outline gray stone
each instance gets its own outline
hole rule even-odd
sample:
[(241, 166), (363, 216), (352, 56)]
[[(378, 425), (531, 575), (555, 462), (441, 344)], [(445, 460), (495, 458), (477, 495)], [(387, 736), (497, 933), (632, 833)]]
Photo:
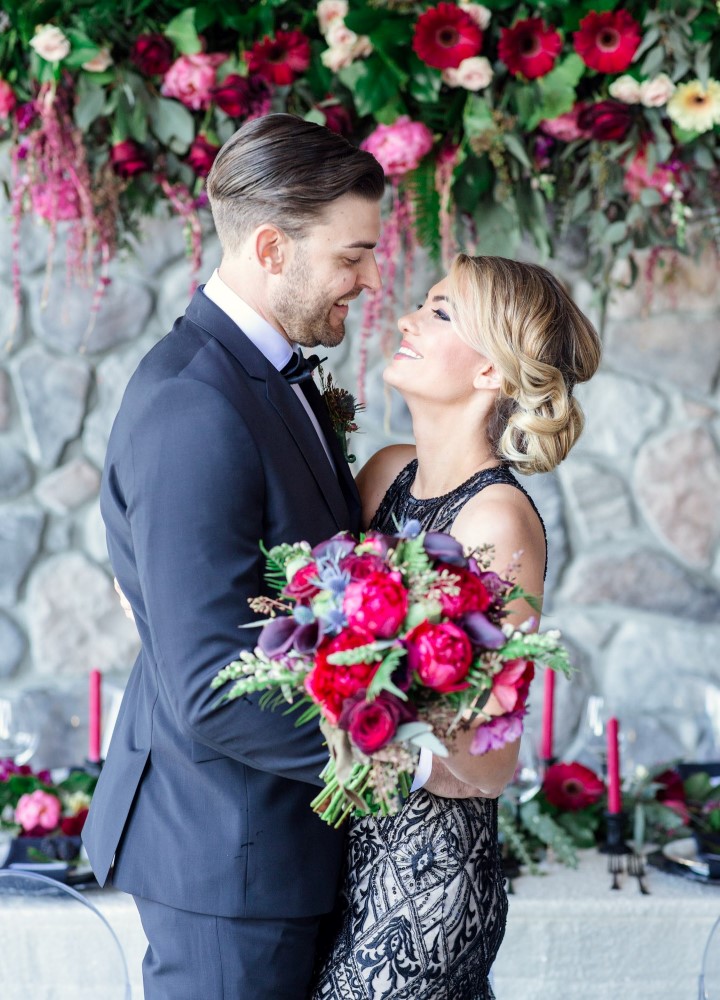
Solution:
[(584, 538), (593, 541), (622, 533), (632, 528), (635, 521), (632, 502), (622, 478), (594, 463), (578, 460), (565, 463), (559, 469), (573, 513), (575, 522)]
[(548, 562), (543, 604), (545, 613), (551, 609), (562, 571), (568, 557), (568, 542), (565, 522), (563, 497), (556, 472), (544, 474), (538, 474), (530, 476), (517, 476), (518, 480), (531, 496), (544, 522), (547, 535), (547, 546)]
[(608, 458), (619, 464), (629, 464), (631, 457), (645, 437), (661, 423), (665, 410), (664, 398), (651, 387), (631, 379), (601, 371), (590, 382), (577, 386), (576, 393), (586, 416), (585, 428), (576, 445), (574, 455), (594, 454)]
[(15, 293), (10, 282), (0, 282), (0, 296), (2, 294), (3, 308), (0, 312), (0, 357), (7, 357), (13, 354), (22, 345), (26, 335), (26, 302), (25, 297), (21, 292), (19, 303), (15, 298)]
[(101, 515), (99, 502), (93, 502), (89, 508), (85, 516), (83, 528), (83, 540), (86, 551), (97, 563), (108, 562), (108, 557), (105, 526)]
[(23, 633), (16, 623), (7, 615), (0, 611), (0, 678), (9, 678), (15, 673), (23, 658), (26, 647), (26, 641)]
[(9, 427), (11, 416), (10, 381), (6, 372), (0, 368), (0, 431), (4, 431)]
[(720, 541), (720, 453), (710, 433), (703, 426), (675, 429), (653, 438), (644, 446), (638, 456), (634, 475), (636, 496), (649, 524), (657, 534), (684, 562), (697, 566), (711, 566), (715, 547)]
[(66, 551), (71, 548), (73, 536), (73, 525), (71, 520), (65, 517), (56, 517), (50, 517), (45, 529), (43, 549), (46, 554), (55, 554)]
[(95, 667), (102, 669), (129, 669), (140, 645), (134, 625), (125, 618), (108, 575), (80, 554), (74, 552), (52, 557), (33, 572), (28, 587), (28, 619), (32, 650), (37, 673), (52, 676), (80, 675)]
[(720, 589), (711, 587), (688, 572), (665, 553), (647, 548), (620, 548), (604, 549), (583, 554), (574, 560), (567, 573), (562, 590), (563, 599), (576, 605), (599, 606), (607, 604), (640, 610), (652, 611), (700, 622), (720, 621)]
[(96, 468), (81, 458), (76, 458), (46, 476), (36, 487), (36, 497), (49, 510), (60, 515), (68, 513), (85, 503), (97, 494), (100, 482), (100, 474)]
[(66, 444), (76, 436), (81, 427), (85, 411), (85, 403), (90, 382), (90, 369), (87, 363), (78, 359), (60, 359), (35, 346), (28, 349), (14, 363), (14, 377), (17, 395), (32, 457), (44, 468), (52, 468), (59, 458)]
[(97, 300), (95, 288), (74, 284), (68, 294), (64, 272), (60, 268), (53, 276), (49, 289), (50, 308), (41, 309), (39, 298), (39, 277), (31, 294), (31, 313), (33, 328), (39, 338), (52, 348), (69, 353), (97, 353), (135, 338), (144, 332), (153, 306), (153, 298), (149, 288), (137, 281), (130, 283), (115, 275)]
[(0, 500), (16, 497), (27, 490), (32, 485), (32, 473), (30, 464), (25, 454), (9, 442), (0, 439)]
[(146, 351), (145, 345), (135, 344), (121, 354), (113, 354), (102, 361), (96, 370), (97, 400), (95, 407), (86, 419), (83, 436), (83, 450), (99, 469), (103, 467), (110, 432), (128, 382)]
[[(634, 251), (633, 258), (639, 269), (638, 279), (628, 288), (624, 288), (630, 276), (628, 260), (623, 260), (613, 271), (613, 289), (608, 303), (607, 316), (609, 321), (648, 316), (671, 312), (680, 313), (697, 312), (716, 313), (720, 311), (720, 288), (717, 252), (709, 243), (699, 258), (670, 250), (664, 250), (657, 254), (657, 249)], [(648, 260), (651, 255), (656, 256), (656, 264), (648, 278)], [(678, 324), (678, 333), (682, 335), (683, 318)]]
[[(50, 230), (48, 224), (41, 221), (34, 216), (24, 216), (21, 222), (18, 243), (18, 253), (17, 260), (22, 278), (45, 268), (48, 255)], [(14, 256), (12, 227), (13, 227), (9, 206), (0, 189), (0, 274), (9, 279), (12, 273)]]
[(19, 588), (38, 551), (44, 520), (44, 514), (36, 508), (19, 505), (0, 507), (0, 604), (11, 605), (15, 602)]

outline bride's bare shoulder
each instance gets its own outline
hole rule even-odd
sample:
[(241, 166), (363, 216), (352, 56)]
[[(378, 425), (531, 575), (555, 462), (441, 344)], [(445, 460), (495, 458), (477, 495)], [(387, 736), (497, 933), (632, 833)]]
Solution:
[(397, 444), (382, 448), (371, 457), (358, 473), (356, 481), (362, 502), (363, 512), (363, 526), (367, 527), (390, 485), (406, 465), (416, 457), (416, 448), (412, 445)]

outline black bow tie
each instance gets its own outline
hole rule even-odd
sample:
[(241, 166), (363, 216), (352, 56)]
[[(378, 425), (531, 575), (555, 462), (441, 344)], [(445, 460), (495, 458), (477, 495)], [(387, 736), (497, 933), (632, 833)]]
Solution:
[(280, 371), (280, 372), (290, 384), (300, 383), (311, 378), (313, 372), (326, 358), (321, 359), (316, 355), (305, 358), (301, 352), (293, 352), (291, 359)]

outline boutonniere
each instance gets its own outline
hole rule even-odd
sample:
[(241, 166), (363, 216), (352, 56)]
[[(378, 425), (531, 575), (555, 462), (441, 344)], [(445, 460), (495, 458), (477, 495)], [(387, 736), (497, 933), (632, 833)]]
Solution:
[(348, 463), (356, 462), (356, 456), (348, 452), (348, 438), (351, 433), (358, 431), (359, 427), (355, 420), (356, 413), (364, 408), (349, 391), (335, 384), (331, 373), (325, 374), (321, 366), (318, 370), (323, 398), (328, 410), (332, 426), (339, 441), (345, 458)]

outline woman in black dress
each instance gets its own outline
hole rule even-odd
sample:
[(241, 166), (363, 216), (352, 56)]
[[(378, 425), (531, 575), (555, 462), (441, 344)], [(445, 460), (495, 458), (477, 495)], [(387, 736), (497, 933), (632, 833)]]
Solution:
[[(541, 267), (500, 258), (458, 256), (448, 276), (431, 289), (424, 304), (398, 322), (403, 341), (384, 373), (385, 381), (401, 392), (411, 412), (415, 445), (382, 448), (358, 476), (366, 526), (389, 533), (411, 517), (425, 528), (451, 532), (464, 546), (494, 545), (493, 568), (500, 573), (520, 561), (514, 577), (525, 590), (541, 598), (546, 564), (546, 539), (541, 517), (510, 469), (526, 473), (550, 471), (566, 456), (583, 427), (582, 412), (572, 393), (575, 384), (591, 377), (600, 362), (598, 334), (551, 273)], [(507, 905), (497, 839), (497, 798), (514, 773), (520, 741), (480, 756), (470, 756), (471, 731), (459, 738), (449, 759), (432, 758), (432, 770), (423, 787), (412, 792), (399, 815), (384, 818), (366, 817), (351, 824), (339, 929), (317, 978), (312, 1000), (491, 1000), (488, 975), (504, 934)], [(516, 601), (509, 619), (517, 625), (535, 614), (525, 602)]]

